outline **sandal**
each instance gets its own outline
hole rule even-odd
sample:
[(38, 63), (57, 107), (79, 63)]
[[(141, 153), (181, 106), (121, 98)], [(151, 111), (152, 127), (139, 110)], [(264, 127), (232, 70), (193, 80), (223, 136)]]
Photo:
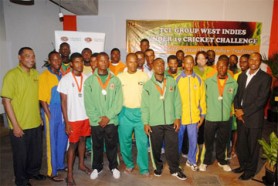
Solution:
[(64, 181), (64, 178), (62, 178), (58, 176), (47, 176), (49, 179), (55, 182), (60, 182)]

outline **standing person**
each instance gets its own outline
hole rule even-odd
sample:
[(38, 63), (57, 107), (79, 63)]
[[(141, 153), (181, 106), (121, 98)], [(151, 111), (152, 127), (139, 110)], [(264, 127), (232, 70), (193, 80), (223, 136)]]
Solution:
[(84, 48), (81, 53), (83, 58), (84, 64), (83, 73), (87, 76), (91, 75), (92, 70), (91, 68), (90, 61), (92, 54), (92, 50), (89, 48)]
[(137, 163), (139, 167), (140, 173), (145, 176), (149, 176), (148, 163), (148, 150), (147, 137), (144, 131), (144, 126), (141, 119), (141, 109), (140, 111), (141, 103), (141, 97), (143, 86), (149, 78), (144, 72), (137, 70), (138, 63), (136, 53), (129, 53), (126, 58), (127, 72), (118, 75), (122, 85), (124, 102), (123, 103), (123, 108), (119, 116), (119, 125), (118, 130), (119, 136), (120, 148), (123, 159), (126, 166), (125, 172), (130, 173), (134, 170), (134, 165), (132, 155), (132, 133), (134, 132), (136, 140), (137, 154)]
[(140, 43), (140, 48), (143, 53), (145, 53), (146, 50), (149, 49), (150, 45), (149, 44), (149, 40), (145, 38), (141, 40)]
[[(204, 82), (209, 78), (213, 76), (217, 71), (212, 67), (207, 65), (208, 59), (208, 54), (204, 51), (198, 51), (196, 54), (195, 59), (196, 65), (193, 69), (195, 73), (201, 77)], [(200, 162), (203, 163), (205, 152), (204, 139), (204, 131), (205, 121), (202, 122), (204, 122), (200, 127), (198, 131), (198, 145), (199, 153), (197, 159), (200, 155)]]
[(106, 152), (107, 158), (109, 162), (109, 167), (115, 179), (120, 179), (120, 173), (118, 169), (117, 155), (118, 133), (118, 115), (122, 109), (123, 101), (123, 95), (120, 80), (115, 76), (108, 70), (109, 60), (109, 56), (104, 52), (100, 52), (97, 57), (97, 68), (93, 75), (89, 77), (86, 81), (84, 86), (85, 100), (85, 106), (87, 115), (89, 116), (92, 133), (93, 149), (93, 161), (92, 166), (93, 170), (90, 176), (91, 179), (96, 179), (103, 168), (103, 156), (104, 144), (105, 142)]
[[(236, 152), (237, 136), (237, 126), (236, 117), (234, 114), (232, 117), (232, 142), (231, 153), (231, 157), (235, 157), (236, 156)], [(249, 68), (248, 61), (250, 55), (248, 54), (244, 54), (240, 57), (239, 64), (241, 71), (237, 73), (234, 76), (234, 78), (237, 82), (238, 77), (241, 73), (245, 73), (248, 69)], [(234, 106), (233, 109), (234, 111)]]
[(123, 72), (126, 66), (121, 60), (120, 62), (120, 50), (117, 48), (113, 48), (111, 51), (111, 60), (109, 64), (109, 68), (112, 73), (116, 76), (120, 73)]
[(233, 170), (233, 172), (238, 173), (243, 173), (238, 179), (244, 180), (248, 180), (252, 178), (256, 173), (259, 155), (259, 146), (258, 139), (261, 138), (264, 120), (264, 108), (267, 102), (269, 96), (271, 85), (272, 77), (260, 69), (260, 65), (262, 61), (261, 53), (256, 52), (251, 54), (248, 61), (249, 68), (246, 72), (239, 75), (238, 79), (238, 83), (239, 87), (235, 99), (234, 104), (235, 110), (235, 114), (237, 118), (238, 126), (238, 130), (237, 153), (240, 167)]
[(60, 69), (62, 61), (60, 56), (58, 52), (53, 51), (48, 54), (48, 62), (50, 66), (39, 76), (39, 99), (41, 104), (44, 111), (45, 127), (46, 136), (47, 158), (47, 174), (50, 179), (56, 182), (63, 181), (65, 180), (58, 175), (58, 170), (62, 170), (65, 169), (65, 164), (64, 162), (67, 144), (68, 139), (65, 130), (65, 124), (63, 120), (63, 115), (62, 115), (60, 95), (57, 89), (58, 84), (62, 76)]
[(61, 71), (63, 76), (72, 70), (71, 69), (71, 68), (69, 64), (70, 62), (70, 52), (71, 54), (70, 45), (68, 43), (64, 42), (60, 44), (59, 52), (61, 56), (62, 60), (62, 62)]
[(152, 64), (155, 58), (155, 54), (153, 50), (152, 49), (148, 49), (145, 51), (146, 63), (144, 65), (144, 72), (149, 76), (147, 77), (151, 78), (153, 74), (152, 68)]
[(182, 65), (184, 58), (185, 55), (183, 51), (182, 50), (178, 50), (176, 53), (177, 60), (178, 62), (178, 66), (181, 71), (182, 69)]
[(228, 61), (224, 60), (218, 60), (216, 67), (218, 72), (213, 77), (209, 78), (205, 81), (206, 87), (206, 96), (207, 110), (205, 128), (204, 135), (205, 133), (205, 143), (206, 149), (204, 162), (199, 166), (199, 171), (206, 171), (207, 165), (211, 164), (214, 140), (216, 140), (216, 158), (218, 162), (218, 166), (222, 167), (224, 171), (232, 171), (225, 158), (226, 146), (230, 138), (231, 126), (230, 122), (231, 106), (233, 102), (238, 86), (235, 80), (227, 73), (228, 67)]
[(42, 131), (39, 107), (38, 94), (38, 72), (33, 68), (35, 64), (35, 55), (33, 50), (28, 47), (24, 47), (19, 50), (18, 55), (19, 65), (15, 68), (11, 69), (4, 77), (1, 95), (3, 104), (8, 117), (9, 126), (11, 130), (9, 134), (11, 142), (13, 157), (13, 165), (15, 177), (15, 184), (18, 186), (31, 186), (29, 179), (46, 180), (45, 176), (40, 174), (42, 159)]
[(178, 58), (174, 55), (170, 55), (167, 59), (168, 68), (165, 72), (165, 74), (170, 76), (174, 78), (175, 78), (179, 75), (180, 71), (178, 69)]
[(154, 163), (154, 176), (161, 176), (163, 167), (163, 163), (161, 159), (161, 148), (164, 141), (165, 143), (165, 151), (166, 159), (168, 163), (171, 174), (181, 180), (185, 180), (186, 177), (179, 167), (178, 139), (178, 132), (180, 127), (181, 107), (181, 101), (179, 92), (175, 80), (171, 77), (164, 75), (165, 65), (163, 59), (159, 58), (154, 60), (153, 65), (154, 74), (150, 80), (148, 80), (143, 89), (141, 109), (142, 113), (142, 119), (144, 126), (145, 133), (150, 137), (150, 145), (153, 153)]
[(231, 56), (230, 54), (229, 61), (229, 70), (233, 72), (233, 74), (235, 74), (239, 72), (240, 70), (237, 66), (238, 62), (238, 58), (237, 55), (233, 54)]
[(214, 50), (209, 50), (206, 52), (208, 56), (207, 65), (207, 66), (211, 66), (214, 67), (215, 65), (215, 57), (216, 55)]
[(135, 53), (138, 59), (137, 62), (138, 60), (137, 70), (139, 70), (143, 72), (144, 72), (145, 57), (145, 55), (142, 51), (138, 51)]
[(75, 152), (78, 147), (79, 169), (89, 175), (92, 171), (84, 165), (85, 145), (85, 138), (90, 135), (91, 131), (90, 132), (89, 120), (87, 116), (85, 111), (84, 100), (84, 91), (83, 85), (87, 76), (82, 73), (83, 69), (83, 56), (79, 53), (73, 53), (70, 58), (70, 64), (73, 71), (64, 76), (59, 83), (57, 89), (60, 93), (62, 105), (62, 110), (64, 118), (66, 125), (66, 132), (69, 138), (69, 145), (67, 158), (68, 170), (67, 177), (66, 181), (68, 185), (74, 185), (75, 183), (73, 176), (73, 166), (75, 158)]
[(188, 144), (183, 144), (184, 132), (186, 129), (189, 143), (189, 147), (188, 158), (186, 164), (188, 166), (194, 171), (198, 170), (196, 158), (197, 148), (197, 139), (198, 129), (203, 123), (206, 112), (205, 88), (204, 83), (201, 78), (193, 71), (194, 61), (193, 57), (191, 55), (187, 55), (184, 59), (183, 66), (184, 70), (176, 79), (179, 91), (181, 96), (182, 110), (182, 123), (181, 127), (179, 131), (179, 153), (182, 149), (182, 146)]

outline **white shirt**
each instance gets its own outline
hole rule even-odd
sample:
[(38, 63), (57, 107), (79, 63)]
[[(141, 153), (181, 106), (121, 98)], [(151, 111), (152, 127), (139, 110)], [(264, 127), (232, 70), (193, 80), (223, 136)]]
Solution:
[[(84, 88), (84, 83), (87, 77), (84, 73), (83, 76), (82, 88), (80, 93), (79, 94), (78, 88), (72, 73), (71, 72), (67, 74), (60, 80), (57, 90), (59, 92), (67, 95), (67, 110), (68, 120), (71, 122), (79, 121), (83, 120), (88, 119), (87, 115), (86, 114), (84, 103), (84, 91), (83, 86)], [(81, 76), (75, 76), (79, 87), (81, 84)]]
[(249, 68), (246, 72), (247, 78), (246, 82), (246, 86), (244, 87), (247, 87), (252, 78), (256, 75), (259, 70), (258, 68), (257, 71), (252, 74), (250, 74), (250, 70)]

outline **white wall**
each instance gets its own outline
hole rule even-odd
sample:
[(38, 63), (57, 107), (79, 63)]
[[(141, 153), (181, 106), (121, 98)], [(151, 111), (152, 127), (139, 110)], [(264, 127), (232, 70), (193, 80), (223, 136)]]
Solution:
[[(31, 6), (17, 5), (19, 4), (12, 3), (8, 0), (3, 0), (4, 10), (4, 15), (6, 26), (6, 33), (8, 56), (8, 61), (11, 67), (15, 67), (18, 63), (17, 56), (18, 51), (21, 47), (26, 46), (31, 47), (35, 52), (36, 56), (37, 70), (42, 71), (41, 67), (46, 59), (49, 52), (54, 49), (52, 45), (52, 41), (54, 44), (54, 30), (63, 30), (63, 23), (59, 21), (58, 12), (59, 14), (59, 7), (48, 0), (35, 0), (35, 4)], [(65, 13), (69, 14), (67, 11), (63, 10)]]
[(262, 39), (261, 50), (262, 54), (268, 54), (268, 48), (271, 24), (273, 4), (273, 0), (99, 0), (99, 16), (78, 16), (77, 22), (78, 26), (78, 31), (87, 31), (102, 32), (106, 33), (106, 52), (110, 53), (111, 48), (118, 47), (122, 53), (122, 59), (123, 61), (126, 54), (126, 19), (149, 20), (203, 20), (248, 21), (261, 22), (263, 23), (262, 34), (261, 33)]
[[(8, 63), (7, 62), (6, 38), (5, 22), (4, 19), (3, 3), (4, 2), (0, 1), (0, 62), (1, 66), (0, 71), (0, 91), (1, 93), (2, 85), (2, 80), (5, 73), (9, 68), (10, 64)], [(0, 106), (0, 113), (3, 113), (4, 111), (4, 109), (1, 103)]]

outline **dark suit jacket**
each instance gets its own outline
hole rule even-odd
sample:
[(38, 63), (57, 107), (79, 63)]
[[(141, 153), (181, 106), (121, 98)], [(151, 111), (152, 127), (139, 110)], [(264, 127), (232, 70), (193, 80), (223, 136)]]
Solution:
[[(243, 118), (245, 122), (245, 126), (248, 128), (261, 128), (263, 124), (264, 116), (264, 108), (266, 104), (270, 94), (271, 85), (272, 77), (260, 69), (259, 70), (256, 75), (252, 78), (247, 87), (245, 87), (246, 83), (247, 77), (246, 73), (244, 73), (240, 74), (237, 81), (238, 83), (238, 90), (234, 100), (234, 105), (235, 109), (243, 109), (244, 114)], [(243, 102), (243, 105), (240, 104)]]

